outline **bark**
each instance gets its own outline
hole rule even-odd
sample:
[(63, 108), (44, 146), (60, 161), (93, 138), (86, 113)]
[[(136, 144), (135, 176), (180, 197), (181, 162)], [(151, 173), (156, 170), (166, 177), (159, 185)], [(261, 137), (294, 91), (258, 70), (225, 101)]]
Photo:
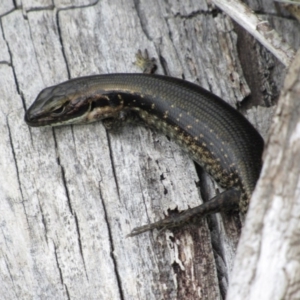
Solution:
[(300, 84), (300, 50), (291, 66), (287, 75), (270, 132), (270, 137), (265, 152), (264, 165), (260, 180), (253, 195), (250, 209), (240, 242), (234, 268), (228, 299), (299, 299), (300, 295), (300, 266), (299, 262), (300, 258), (299, 236), (300, 228), (299, 224), (300, 186), (300, 169), (299, 165), (300, 157), (300, 122), (299, 118), (300, 112), (299, 102)]
[(241, 47), (237, 47), (236, 28), (228, 16), (204, 1), (90, 1), (86, 0), (68, 1), (24, 0), (20, 8), (8, 0), (0, 4), (1, 21), (0, 48), (0, 144), (0, 208), (1, 212), (0, 251), (1, 299), (71, 299), (75, 298), (96, 299), (221, 299), (225, 297), (241, 228), (240, 221), (236, 215), (215, 215), (202, 222), (159, 234), (155, 231), (132, 238), (125, 237), (134, 227), (158, 220), (171, 212), (198, 205), (216, 194), (217, 185), (204, 173), (196, 169), (192, 161), (177, 146), (162, 135), (140, 126), (127, 126), (115, 134), (106, 132), (101, 123), (57, 128), (29, 128), (23, 121), (24, 113), (41, 89), (74, 77), (101, 73), (124, 72), (140, 72), (133, 63), (136, 50), (147, 48), (151, 56), (158, 57), (158, 73), (180, 77), (199, 84), (245, 112), (257, 128), (266, 136), (273, 109), (252, 107), (251, 103), (265, 105), (267, 96), (272, 105), (280, 88), (283, 66), (252, 39), (254, 47), (251, 55), (260, 67), (252, 70), (263, 76), (266, 66), (271, 67), (263, 83), (254, 81), (251, 86), (257, 93), (259, 101), (254, 102), (243, 74), (253, 78), (253, 73), (247, 73), (249, 62), (239, 60)]

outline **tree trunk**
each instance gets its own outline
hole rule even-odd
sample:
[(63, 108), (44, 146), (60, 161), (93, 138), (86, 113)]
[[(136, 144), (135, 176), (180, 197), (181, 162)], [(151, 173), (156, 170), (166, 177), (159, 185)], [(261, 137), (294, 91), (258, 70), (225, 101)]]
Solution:
[(300, 286), (299, 282), (300, 274), (300, 252), (298, 236), (300, 229), (299, 221), (300, 215), (300, 135), (300, 109), (299, 105), (300, 85), (300, 52), (299, 50), (291, 66), (284, 85), (270, 132), (270, 136), (266, 148), (264, 160), (264, 165), (259, 183), (253, 195), (251, 205), (238, 250), (228, 299), (300, 299)]
[[(29, 128), (23, 120), (25, 109), (29, 107), (41, 89), (75, 77), (102, 73), (125, 72), (140, 72), (133, 63), (138, 49), (148, 49), (150, 55), (157, 58), (159, 73), (184, 78), (208, 89), (245, 113), (262, 134), (266, 137), (274, 107), (265, 108), (275, 103), (282, 83), (284, 68), (276, 59), (216, 7), (203, 1), (164, 1), (102, 0), (53, 1), (23, 1), (23, 8), (17, 8), (7, 0), (0, 4), (1, 23), (0, 46), (0, 119), (1, 125), (0, 188), (1, 232), (0, 272), (1, 276), (0, 295), (5, 299), (225, 299), (242, 224), (237, 215), (217, 215), (209, 217), (198, 224), (160, 233), (155, 230), (132, 238), (125, 237), (135, 227), (159, 220), (172, 212), (196, 206), (212, 197), (219, 187), (194, 164), (180, 148), (161, 134), (140, 126), (127, 126), (117, 133), (106, 132), (101, 123), (79, 126), (67, 126), (59, 128)], [(286, 169), (276, 173), (276, 180), (268, 175), (265, 167), (263, 174), (264, 179), (255, 194), (255, 204), (264, 194), (261, 189), (270, 180), (280, 181)], [(296, 136), (290, 139), (284, 136), (284, 143), (276, 145), (278, 153), (293, 141), (297, 147)], [(298, 214), (288, 209), (283, 217), (285, 222)], [(238, 274), (239, 264), (245, 264), (241, 251), (234, 272)], [(292, 183), (291, 190), (281, 196), (294, 195), (297, 185)], [(247, 232), (255, 213), (255, 208), (246, 224)], [(259, 245), (263, 245), (263, 232), (255, 232), (260, 235)], [(287, 33), (300, 32), (296, 20), (293, 31)], [(271, 204), (264, 204), (264, 211), (273, 209)], [(268, 234), (265, 243), (270, 246), (272, 242)], [(284, 163), (284, 151), (277, 165)], [(299, 171), (295, 165), (294, 177), (298, 178)], [(273, 236), (285, 242), (284, 235)], [(282, 126), (289, 126), (287, 115)], [(275, 190), (268, 197), (276, 200)], [(277, 113), (276, 124), (282, 122)], [(288, 150), (290, 157), (297, 156)], [(246, 231), (244, 237), (251, 240)], [(274, 126), (273, 135), (278, 134)]]

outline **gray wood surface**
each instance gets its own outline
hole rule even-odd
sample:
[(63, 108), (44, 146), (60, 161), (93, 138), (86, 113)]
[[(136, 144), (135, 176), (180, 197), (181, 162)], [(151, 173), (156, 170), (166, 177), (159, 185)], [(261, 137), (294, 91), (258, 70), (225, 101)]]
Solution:
[[(0, 152), (0, 229), (0, 293), (4, 299), (222, 299), (226, 295), (240, 232), (240, 221), (237, 216), (215, 215), (197, 224), (159, 234), (155, 231), (132, 238), (125, 237), (134, 227), (158, 220), (169, 214), (169, 210), (181, 210), (198, 205), (216, 193), (217, 185), (201, 171), (197, 173), (194, 164), (180, 148), (162, 135), (140, 126), (126, 126), (118, 133), (107, 133), (101, 123), (57, 128), (29, 128), (24, 122), (24, 112), (43, 88), (74, 77), (101, 73), (124, 72), (140, 72), (133, 63), (136, 50), (147, 48), (150, 54), (158, 59), (158, 74), (168, 74), (194, 82), (215, 93), (234, 106), (239, 106), (266, 138), (273, 109), (251, 107), (250, 89), (245, 79), (247, 61), (240, 63), (236, 30), (231, 19), (204, 1), (103, 1), (48, 1), (27, 0), (17, 7), (10, 1), (6, 0), (0, 3), (1, 22), (0, 27)], [(282, 83), (282, 66), (253, 40), (251, 45), (255, 45), (254, 56), (260, 67), (258, 75), (272, 59), (273, 68), (261, 91), (255, 80), (251, 88), (259, 91), (255, 104), (263, 104), (267, 93), (273, 105)], [(271, 81), (277, 88), (265, 91)], [(246, 97), (250, 99), (245, 106), (242, 102)]]
[(299, 283), (300, 273), (300, 266), (299, 261), (300, 257), (299, 238), (300, 227), (299, 223), (300, 187), (300, 117), (299, 103), (300, 85), (300, 50), (291, 65), (279, 101), (267, 146), (261, 178), (253, 195), (250, 209), (240, 242), (227, 299), (300, 299)]

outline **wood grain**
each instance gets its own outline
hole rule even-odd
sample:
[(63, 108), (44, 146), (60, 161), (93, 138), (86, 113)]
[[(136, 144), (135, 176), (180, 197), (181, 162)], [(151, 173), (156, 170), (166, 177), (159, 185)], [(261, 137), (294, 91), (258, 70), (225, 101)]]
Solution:
[[(119, 0), (87, 1), (42, 1), (26, 0), (21, 8), (12, 6), (7, 0), (0, 4), (1, 21), (0, 48), (0, 139), (1, 143), (0, 168), (0, 225), (0, 270), (1, 278), (0, 293), (4, 299), (223, 299), (226, 294), (240, 232), (240, 220), (235, 216), (218, 215), (181, 229), (159, 233), (155, 231), (132, 238), (124, 238), (133, 228), (162, 218), (172, 210), (181, 210), (195, 206), (216, 193), (217, 187), (209, 177), (196, 169), (192, 161), (177, 146), (162, 135), (140, 126), (127, 126), (117, 133), (107, 133), (101, 123), (82, 126), (54, 128), (29, 128), (23, 120), (25, 110), (34, 100), (39, 91), (45, 87), (74, 77), (102, 73), (125, 72), (140, 72), (133, 64), (136, 50), (148, 48), (150, 55), (158, 58), (158, 73), (180, 77), (199, 84), (220, 96), (234, 106), (243, 106), (242, 100), (250, 94), (238, 56), (236, 35), (231, 19), (204, 1), (123, 1)], [(273, 114), (267, 110), (252, 108), (247, 113), (261, 132), (266, 134), (269, 123), (264, 116)], [(263, 55), (257, 60), (265, 60)]]

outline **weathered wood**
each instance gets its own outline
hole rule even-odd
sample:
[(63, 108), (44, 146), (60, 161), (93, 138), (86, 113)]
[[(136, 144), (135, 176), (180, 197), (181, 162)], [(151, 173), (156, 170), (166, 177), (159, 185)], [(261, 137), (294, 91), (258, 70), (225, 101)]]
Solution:
[(290, 67), (278, 105), (270, 133), (270, 137), (265, 154), (264, 165), (261, 177), (252, 199), (251, 206), (243, 232), (238, 251), (229, 292), (227, 299), (299, 299), (300, 295), (299, 283), (300, 273), (299, 233), (300, 229), (299, 223), (300, 199), (299, 193), (300, 187), (300, 164), (300, 118), (299, 102), (300, 84), (300, 50)]
[(290, 66), (289, 65), (295, 54), (294, 50), (292, 49), (290, 45), (285, 43), (284, 39), (269, 25), (268, 21), (262, 19), (257, 15), (246, 5), (240, 0), (213, 0), (213, 3), (219, 7), (248, 32), (250, 33), (264, 46), (276, 57), (286, 66)]
[[(0, 35), (0, 138), (1, 142), (0, 169), (0, 208), (1, 212), (0, 253), (1, 294), (3, 299), (30, 299), (34, 298), (65, 299), (80, 298), (93, 299), (220, 299), (225, 297), (239, 236), (240, 223), (236, 216), (217, 215), (197, 224), (159, 234), (155, 231), (132, 238), (125, 237), (133, 228), (162, 218), (172, 210), (181, 210), (200, 204), (203, 196), (207, 201), (215, 192), (217, 187), (208, 176), (199, 171), (200, 180), (193, 163), (177, 146), (162, 135), (139, 126), (127, 126), (118, 133), (107, 133), (101, 123), (82, 126), (55, 128), (29, 128), (23, 121), (24, 109), (31, 104), (41, 89), (73, 77), (99, 73), (126, 72), (139, 72), (133, 63), (136, 50), (148, 48), (150, 55), (158, 57), (158, 73), (181, 77), (199, 84), (215, 93), (236, 107), (251, 93), (244, 78), (236, 47), (237, 38), (230, 18), (203, 1), (164, 2), (160, 1), (56, 1), (52, 8), (52, 1), (23, 1), (24, 9), (13, 9), (8, 2), (0, 5), (2, 31)], [(247, 114), (261, 132), (266, 132), (269, 124), (266, 109), (253, 108)]]

